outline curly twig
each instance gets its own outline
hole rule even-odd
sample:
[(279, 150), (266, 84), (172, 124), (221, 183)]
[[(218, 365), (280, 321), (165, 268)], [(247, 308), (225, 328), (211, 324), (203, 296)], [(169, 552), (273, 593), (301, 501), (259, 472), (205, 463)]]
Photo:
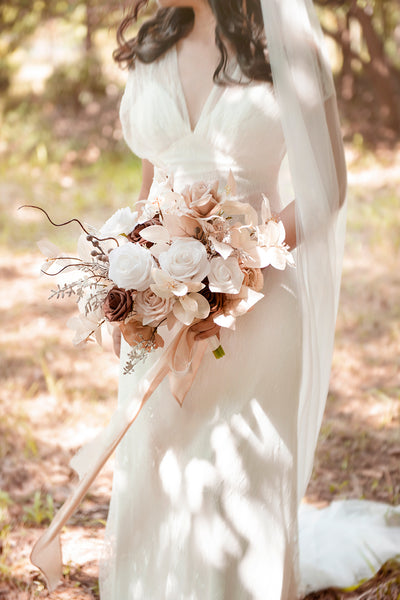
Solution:
[(82, 230), (88, 235), (100, 242), (111, 240), (115, 241), (118, 247), (119, 243), (116, 238), (112, 237), (99, 238), (90, 233), (84, 226), (78, 218), (74, 218), (62, 223), (55, 223), (44, 208), (34, 205), (23, 205), (17, 208), (19, 210), (23, 208), (31, 208), (39, 210), (44, 213), (47, 218), (52, 225), (56, 227), (61, 227), (69, 224), (74, 222), (78, 223)]

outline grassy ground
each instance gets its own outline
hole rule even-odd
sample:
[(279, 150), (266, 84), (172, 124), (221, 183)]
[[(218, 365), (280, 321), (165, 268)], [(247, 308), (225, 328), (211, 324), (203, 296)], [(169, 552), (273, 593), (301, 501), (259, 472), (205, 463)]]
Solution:
[[(64, 109), (61, 116), (51, 103), (25, 121), (21, 117), (28, 108), (22, 104), (10, 109), (2, 127), (6, 141), (0, 163), (1, 246), (0, 269), (2, 292), (0, 300), (0, 362), (1, 387), (0, 458), (0, 599), (50, 598), (64, 600), (97, 598), (97, 565), (110, 493), (112, 464), (107, 466), (64, 533), (64, 584), (50, 597), (28, 559), (30, 548), (70, 490), (72, 473), (67, 463), (75, 451), (106, 423), (115, 405), (117, 365), (107, 340), (104, 352), (93, 346), (81, 350), (73, 349), (65, 322), (75, 309), (73, 303), (46, 302), (50, 281), (37, 275), (42, 260), (33, 243), (45, 234), (64, 247), (71, 247), (77, 229), (52, 231), (37, 212), (16, 210), (21, 204), (41, 204), (60, 219), (73, 214), (99, 224), (113, 209), (132, 203), (139, 180), (138, 162), (123, 148), (114, 111), (103, 106), (100, 114), (95, 99), (84, 106), (86, 117), (77, 128), (73, 110)], [(400, 454), (400, 303), (399, 241), (400, 149), (377, 156), (348, 147), (350, 165), (349, 223), (342, 295), (330, 392), (313, 474), (307, 494), (307, 501), (321, 505), (338, 498), (368, 498), (395, 504), (400, 503), (400, 476), (398, 467)], [(312, 599), (345, 598), (400, 598), (400, 578), (398, 565), (387, 565), (382, 573), (361, 590), (346, 593), (332, 590), (313, 595)], [(51, 136), (42, 121), (46, 116), (54, 125)], [(116, 102), (115, 91), (110, 91), (110, 108)], [(104, 134), (111, 138), (105, 148), (101, 147)], [(42, 126), (43, 134), (38, 140), (36, 132)], [(18, 141), (13, 129), (18, 123)]]

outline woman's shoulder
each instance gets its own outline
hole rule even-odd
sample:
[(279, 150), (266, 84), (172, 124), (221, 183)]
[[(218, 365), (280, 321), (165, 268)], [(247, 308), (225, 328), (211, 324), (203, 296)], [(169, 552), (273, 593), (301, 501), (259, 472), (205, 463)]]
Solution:
[(123, 99), (123, 105), (128, 97), (131, 102), (144, 92), (148, 90), (154, 91), (153, 87), (160, 87), (165, 88), (173, 84), (174, 78), (174, 73), (171, 64), (171, 48), (162, 55), (153, 61), (148, 63), (136, 59), (132, 65), (128, 68)]

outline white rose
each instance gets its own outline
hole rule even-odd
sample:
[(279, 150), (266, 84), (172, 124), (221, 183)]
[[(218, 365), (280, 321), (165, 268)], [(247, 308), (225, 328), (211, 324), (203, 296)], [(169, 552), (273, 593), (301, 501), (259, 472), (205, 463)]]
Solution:
[(149, 287), (152, 282), (152, 269), (155, 265), (152, 255), (148, 249), (136, 244), (128, 243), (111, 251), (109, 255), (110, 264), (109, 271), (109, 278), (119, 287), (125, 289), (131, 289), (143, 291)]
[(172, 277), (180, 281), (192, 281), (201, 282), (208, 274), (210, 267), (205, 246), (198, 240), (191, 238), (184, 238), (175, 240), (167, 251), (160, 254), (159, 261), (161, 268)]
[(165, 299), (158, 296), (150, 289), (144, 290), (146, 291), (138, 292), (135, 298), (134, 307), (136, 312), (142, 319), (143, 325), (150, 325), (154, 326), (158, 325), (160, 321), (168, 315), (171, 311), (174, 303), (174, 299)]
[(100, 233), (102, 237), (116, 237), (123, 234), (128, 235), (133, 230), (137, 223), (138, 218), (138, 214), (136, 211), (132, 211), (129, 207), (125, 207), (118, 210), (108, 219), (100, 229)]
[(240, 291), (244, 277), (244, 275), (239, 266), (237, 261), (234, 257), (230, 257), (225, 260), (221, 257), (215, 257), (210, 262), (210, 272), (208, 276), (209, 284), (209, 289), (213, 292), (236, 294)]

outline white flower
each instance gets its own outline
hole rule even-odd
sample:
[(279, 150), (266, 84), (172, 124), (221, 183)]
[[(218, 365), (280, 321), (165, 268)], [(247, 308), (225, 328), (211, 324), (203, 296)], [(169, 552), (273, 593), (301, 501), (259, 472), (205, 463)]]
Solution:
[(142, 291), (149, 287), (150, 283), (153, 281), (152, 276), (152, 270), (154, 266), (154, 261), (149, 250), (137, 244), (128, 243), (111, 251), (109, 255), (110, 266), (109, 269), (109, 278), (120, 288)]
[(156, 168), (152, 184), (150, 190), (149, 195), (147, 200), (151, 203), (156, 202), (158, 197), (164, 194), (173, 190), (173, 177), (165, 171)]
[(286, 232), (282, 221), (276, 222), (271, 219), (268, 223), (259, 228), (259, 243), (267, 248), (267, 252), (266, 253), (268, 264), (279, 270), (284, 270), (287, 264), (294, 264), (293, 258), (285, 242), (285, 238)]
[(72, 317), (68, 320), (67, 325), (68, 328), (74, 331), (73, 345), (78, 345), (88, 340), (90, 335), (94, 334), (96, 340), (99, 345), (101, 345), (101, 328), (99, 322), (94, 313), (89, 313), (88, 316), (81, 314)]
[(100, 237), (116, 237), (123, 234), (128, 235), (133, 230), (137, 223), (138, 217), (138, 211), (132, 211), (129, 207), (125, 207), (118, 210), (108, 219), (100, 229)]
[(271, 219), (272, 215), (269, 201), (267, 197), (263, 194), (262, 195), (261, 216), (262, 222), (265, 223)]
[(210, 262), (210, 271), (208, 276), (209, 284), (209, 289), (213, 292), (236, 294), (240, 291), (244, 277), (236, 259), (234, 257), (230, 257), (225, 260), (221, 257), (215, 257)]
[(169, 191), (164, 193), (158, 197), (158, 200), (160, 208), (163, 213), (169, 213), (184, 214), (187, 212), (187, 208), (186, 204), (182, 195), (178, 193), (173, 191)]
[(175, 205), (177, 201), (184, 204), (183, 199), (180, 194), (173, 193), (173, 178), (165, 172), (157, 169), (148, 195), (147, 199), (141, 199), (138, 204), (140, 208), (141, 212), (139, 223), (143, 223), (151, 219), (162, 210), (164, 212), (172, 209)]
[(143, 325), (150, 325), (155, 326), (159, 324), (161, 320), (167, 316), (171, 312), (173, 305), (173, 300), (162, 298), (154, 293), (151, 289), (147, 289), (144, 291), (138, 292), (135, 298), (134, 307), (137, 315), (141, 317)]
[(268, 222), (258, 227), (258, 235), (259, 243), (263, 246), (271, 247), (272, 246), (280, 246), (284, 244), (285, 238), (286, 233), (282, 221), (277, 222), (273, 220), (269, 220)]
[(151, 290), (158, 296), (165, 299), (175, 296), (183, 296), (190, 292), (197, 292), (204, 288), (204, 284), (190, 281), (184, 283), (175, 279), (160, 269), (155, 268), (152, 272), (153, 278), (155, 283), (150, 285)]
[(161, 268), (173, 278), (183, 282), (190, 281), (201, 282), (208, 274), (210, 267), (205, 246), (198, 240), (191, 238), (182, 238), (174, 241), (171, 245), (168, 251), (161, 253), (159, 257), (159, 261)]
[(187, 325), (191, 325), (195, 319), (204, 319), (208, 317), (210, 310), (209, 303), (205, 297), (198, 293), (189, 293), (189, 294), (178, 298), (173, 307), (173, 312), (176, 318), (184, 324)]
[(269, 222), (257, 227), (258, 235), (258, 241), (259, 245), (253, 249), (247, 250), (247, 256), (242, 258), (244, 266), (255, 268), (263, 268), (270, 265), (279, 270), (284, 270), (287, 264), (294, 265), (294, 260), (285, 241), (285, 230), (282, 221), (277, 222), (270, 220)]

